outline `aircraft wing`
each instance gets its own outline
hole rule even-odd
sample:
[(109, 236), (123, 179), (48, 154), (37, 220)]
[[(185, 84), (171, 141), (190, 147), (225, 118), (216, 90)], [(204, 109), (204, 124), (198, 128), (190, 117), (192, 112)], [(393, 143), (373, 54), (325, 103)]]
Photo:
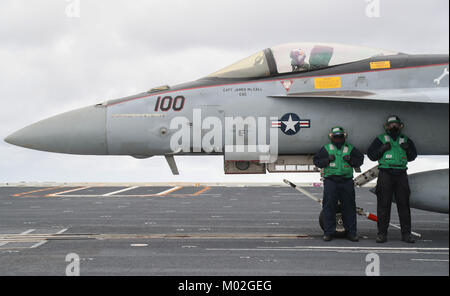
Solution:
[(366, 100), (385, 101), (413, 102), (424, 103), (440, 103), (449, 104), (449, 92), (448, 87), (440, 87), (438, 88), (421, 88), (399, 89), (366, 90), (362, 91), (358, 90), (319, 91), (311, 92), (300, 92), (281, 95), (273, 95), (268, 97), (277, 98), (334, 98)]

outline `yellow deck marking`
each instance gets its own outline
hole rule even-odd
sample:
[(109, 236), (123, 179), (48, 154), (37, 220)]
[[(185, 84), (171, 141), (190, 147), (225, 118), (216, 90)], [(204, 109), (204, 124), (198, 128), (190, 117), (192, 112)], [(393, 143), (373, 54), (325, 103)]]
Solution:
[[(174, 187), (162, 192), (154, 194), (132, 195), (128, 195), (118, 194), (113, 196), (118, 197), (154, 197), (170, 195), (175, 192), (173, 196), (197, 196), (211, 189), (211, 187), (202, 186), (201, 185), (202, 189), (192, 194), (177, 194), (176, 192), (186, 186), (176, 186)], [(61, 191), (44, 195), (44, 197), (102, 197), (110, 195), (108, 194), (93, 195), (91, 194), (66, 194), (91, 188), (100, 187), (98, 186), (84, 186), (73, 189)], [(33, 197), (31, 196), (26, 196), (27, 194), (58, 189), (65, 188), (61, 186), (56, 187), (46, 188), (15, 194), (12, 196), (19, 197)], [(133, 189), (132, 187), (121, 190), (122, 191), (127, 191)], [(121, 193), (120, 191), (116, 193)]]
[(24, 192), (12, 195), (15, 197), (19, 197), (20, 196), (29, 194), (38, 192), (47, 191), (59, 188), (61, 187), (50, 187), (52, 188), (47, 188), (36, 190), (31, 191), (27, 192)]
[(197, 196), (211, 189), (209, 188), (211, 187), (204, 187), (203, 189), (191, 195), (193, 196)]

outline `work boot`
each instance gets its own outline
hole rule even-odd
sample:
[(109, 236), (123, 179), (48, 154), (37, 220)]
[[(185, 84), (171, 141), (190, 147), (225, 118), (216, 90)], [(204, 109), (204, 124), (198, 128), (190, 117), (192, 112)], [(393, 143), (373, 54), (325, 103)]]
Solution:
[(387, 241), (387, 236), (382, 234), (379, 234), (376, 239), (376, 243), (386, 243)]
[(330, 235), (324, 235), (323, 237), (323, 241), (324, 241), (328, 242), (332, 240), (332, 236)]
[(359, 239), (358, 235), (351, 235), (347, 236), (347, 239), (353, 242), (358, 242), (359, 240)]
[(402, 239), (400, 239), (404, 242), (409, 243), (415, 243), (415, 239), (413, 238), (411, 234), (405, 234), (407, 235), (402, 235)]

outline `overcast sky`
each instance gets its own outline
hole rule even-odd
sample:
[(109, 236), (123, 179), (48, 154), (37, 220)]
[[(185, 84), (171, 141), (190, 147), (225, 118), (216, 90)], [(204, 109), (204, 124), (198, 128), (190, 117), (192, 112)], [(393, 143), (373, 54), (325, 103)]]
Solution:
[[(12, 0), (0, 0), (0, 139), (4, 138), (11, 133), (29, 124), (65, 111), (140, 92), (165, 83), (171, 85), (200, 78), (257, 51), (280, 43), (316, 41), (354, 44), (412, 53), (449, 53), (449, 0), (412, 1), (408, 0), (282, 0), (273, 1), (253, 0), (228, 0), (224, 1), (202, 0), (147, 0), (80, 0), (80, 17), (71, 17), (76, 10), (66, 9), (77, 0), (42, 0), (38, 1)], [(24, 149), (0, 141), (0, 182), (37, 181), (78, 182), (127, 182), (178, 181), (213, 182), (221, 181), (278, 182), (285, 176), (278, 174), (247, 176), (224, 176), (222, 157), (177, 157), (181, 176), (172, 177), (164, 158), (156, 157), (145, 160), (137, 160), (130, 157), (61, 155)], [(448, 167), (448, 156), (436, 157), (421, 157), (410, 165), (410, 172)], [(290, 179), (297, 181), (318, 181), (318, 174), (289, 174)], [(379, 2), (379, 17), (367, 17), (366, 7)], [(366, 159), (363, 169), (376, 165)]]

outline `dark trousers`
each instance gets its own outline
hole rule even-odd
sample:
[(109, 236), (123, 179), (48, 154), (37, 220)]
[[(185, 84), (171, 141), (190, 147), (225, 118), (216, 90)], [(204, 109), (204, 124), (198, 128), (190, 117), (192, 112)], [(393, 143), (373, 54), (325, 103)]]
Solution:
[(347, 235), (352, 236), (356, 235), (357, 231), (356, 206), (355, 197), (355, 192), (353, 179), (349, 179), (341, 181), (336, 181), (326, 178), (324, 182), (323, 210), (324, 218), (324, 235), (331, 235), (335, 233), (336, 229), (336, 213), (339, 200), (341, 203), (341, 208), (344, 226), (347, 232)]
[(411, 216), (409, 199), (410, 193), (408, 178), (406, 172), (401, 174), (391, 174), (385, 171), (380, 170), (377, 183), (376, 192), (377, 196), (378, 234), (387, 235), (389, 224), (390, 223), (391, 207), (394, 195), (395, 197), (400, 223), (402, 235), (406, 235), (411, 233)]

